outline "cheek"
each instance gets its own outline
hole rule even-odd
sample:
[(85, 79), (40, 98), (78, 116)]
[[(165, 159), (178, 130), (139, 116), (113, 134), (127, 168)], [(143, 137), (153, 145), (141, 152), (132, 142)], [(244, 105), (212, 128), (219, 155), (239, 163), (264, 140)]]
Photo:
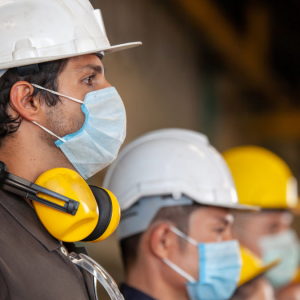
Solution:
[(64, 102), (64, 113), (67, 118), (72, 119), (72, 118), (77, 119), (84, 119), (84, 113), (83, 113), (81, 108), (81, 104), (73, 101), (72, 100), (68, 100)]
[(278, 229), (276, 233), (280, 233), (285, 231), (291, 228), (290, 224), (281, 223), (278, 227)]
[(54, 109), (51, 114), (51, 119), (50, 121), (53, 127), (54, 127), (52, 131), (56, 133), (58, 136), (63, 137), (69, 134), (74, 133), (81, 129), (83, 125), (85, 120), (85, 116), (81, 109), (81, 105), (70, 100), (69, 101), (65, 101)]
[(242, 244), (251, 251), (258, 256), (261, 257), (262, 255), (261, 249), (259, 245), (259, 241), (260, 237), (256, 236), (248, 235), (249, 236), (245, 236), (245, 238), (241, 240)]
[(208, 228), (204, 231), (203, 229), (203, 232), (199, 233), (197, 237), (196, 238), (197, 241), (201, 241), (203, 243), (209, 243), (220, 242), (224, 239), (226, 234), (225, 233), (220, 233), (215, 230)]
[(197, 280), (199, 279), (199, 259), (198, 248), (193, 245), (187, 244), (183, 251), (182, 251), (179, 260), (180, 258), (180, 264), (179, 266), (185, 271), (192, 276)]
[(246, 299), (249, 300), (259, 300), (257, 299), (265, 300), (269, 300), (273, 299), (268, 297), (270, 296), (265, 295), (261, 290), (255, 289), (254, 288), (253, 292), (249, 298)]

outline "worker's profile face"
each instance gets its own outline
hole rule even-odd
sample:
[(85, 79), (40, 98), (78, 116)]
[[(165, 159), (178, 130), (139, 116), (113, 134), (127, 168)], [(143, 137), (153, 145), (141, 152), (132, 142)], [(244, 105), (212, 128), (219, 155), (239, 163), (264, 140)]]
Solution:
[(228, 209), (210, 206), (206, 206), (199, 209), (192, 213), (189, 220), (189, 236), (201, 243), (206, 243), (226, 241), (232, 239), (232, 231), (233, 217)]
[[(228, 209), (206, 206), (208, 207), (203, 207), (196, 210), (190, 215), (189, 222), (189, 230), (188, 235), (192, 238), (200, 243), (209, 243), (225, 241), (232, 239), (232, 235), (231, 228), (233, 220), (233, 216), (230, 214)], [(182, 249), (177, 252), (175, 260), (179, 266), (184, 266), (184, 270), (194, 277), (194, 278), (198, 279), (199, 269), (199, 261), (198, 248), (191, 244), (187, 242)]]
[[(245, 220), (241, 222), (241, 224), (236, 223), (235, 225), (238, 236), (243, 244), (253, 252), (261, 257), (261, 250), (259, 244), (260, 239), (266, 236), (280, 233), (290, 228), (293, 219), (293, 215), (287, 211), (264, 211), (257, 213), (250, 213), (244, 216)], [(237, 218), (238, 220), (241, 218)]]
[[(110, 87), (110, 85), (105, 78), (103, 63), (99, 57), (95, 55), (83, 55), (68, 59), (67, 65), (58, 77), (58, 92), (64, 95), (72, 97), (77, 99), (83, 101), (86, 95), (90, 92)], [(69, 134), (74, 133), (81, 129), (84, 123), (85, 117), (81, 109), (81, 104), (60, 96), (61, 102), (56, 105), (56, 106), (48, 108), (49, 115), (47, 128), (49, 129), (57, 135), (63, 137)]]

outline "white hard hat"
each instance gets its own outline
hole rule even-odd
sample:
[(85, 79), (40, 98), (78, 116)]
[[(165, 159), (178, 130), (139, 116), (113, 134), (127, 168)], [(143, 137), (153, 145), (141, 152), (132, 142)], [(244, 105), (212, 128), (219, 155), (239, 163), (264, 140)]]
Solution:
[(108, 170), (104, 180), (104, 187), (112, 191), (119, 201), (122, 212), (122, 218), (118, 230), (119, 239), (124, 238), (145, 230), (159, 209), (163, 207), (179, 205), (190, 205), (192, 200), (197, 203), (205, 205), (237, 209), (249, 209), (254, 210), (258, 207), (239, 205), (235, 186), (231, 174), (223, 158), (210, 144), (206, 136), (193, 131), (181, 129), (165, 129), (152, 132), (144, 135), (131, 143), (122, 150), (117, 158)]
[(184, 194), (200, 204), (241, 209), (253, 209), (253, 206), (239, 205), (236, 190), (232, 176), (226, 163), (222, 156), (210, 145), (206, 136), (202, 134), (189, 130), (179, 129), (163, 129), (146, 134), (126, 146), (120, 153), (115, 161), (109, 168), (104, 180), (104, 187), (112, 191), (116, 196), (120, 204), (121, 210), (126, 210), (142, 197), (161, 195), (173, 195), (174, 198), (179, 198)]
[(0, 38), (1, 42), (0, 53), (0, 77), (4, 70), (11, 68), (34, 64), (92, 53), (117, 51), (141, 45), (141, 42), (128, 43), (115, 46), (111, 46), (107, 38), (100, 10), (94, 10), (89, 0), (0, 0)]

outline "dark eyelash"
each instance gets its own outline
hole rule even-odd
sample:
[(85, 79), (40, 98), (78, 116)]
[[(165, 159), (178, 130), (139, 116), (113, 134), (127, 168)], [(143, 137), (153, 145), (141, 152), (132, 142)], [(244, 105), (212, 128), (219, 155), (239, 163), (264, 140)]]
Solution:
[(95, 78), (96, 74), (93, 74), (83, 79), (83, 81), (89, 80), (88, 81)]
[(94, 79), (96, 76), (96, 74), (94, 74), (90, 76), (89, 75), (88, 79)]

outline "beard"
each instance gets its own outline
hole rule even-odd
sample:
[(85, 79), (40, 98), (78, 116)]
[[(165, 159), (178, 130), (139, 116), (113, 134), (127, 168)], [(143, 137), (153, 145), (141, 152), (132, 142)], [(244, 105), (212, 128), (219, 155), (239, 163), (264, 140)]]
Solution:
[[(42, 125), (56, 135), (61, 138), (65, 137), (67, 135), (75, 133), (81, 129), (84, 123), (85, 119), (85, 115), (81, 112), (81, 116), (70, 115), (72, 114), (68, 113), (67, 106), (63, 102), (59, 102), (54, 106), (47, 108), (46, 119), (45, 125)], [(48, 146), (57, 148), (54, 141), (57, 141), (57, 138), (48, 133), (44, 131), (40, 131), (40, 137)]]

